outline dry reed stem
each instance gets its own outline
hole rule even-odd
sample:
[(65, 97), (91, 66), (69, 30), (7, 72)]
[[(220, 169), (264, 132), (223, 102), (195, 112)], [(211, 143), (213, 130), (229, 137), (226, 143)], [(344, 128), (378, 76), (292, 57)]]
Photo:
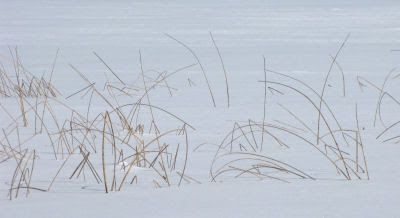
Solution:
[[(191, 64), (178, 69), (167, 75), (160, 80), (156, 82), (150, 87), (147, 90), (137, 101), (136, 103), (137, 103), (131, 110), (128, 116), (129, 118), (130, 116), (132, 117), (130, 122), (131, 124), (134, 117), (135, 112), (137, 111), (137, 117), (139, 112), (139, 110), (143, 99), (148, 93), (149, 92), (154, 89), (157, 85), (173, 75), (179, 72), (187, 69), (196, 65), (198, 64)], [(136, 125), (137, 127), (137, 122)]]
[(251, 121), (249, 118), (248, 123), (250, 130), (252, 138), (256, 148), (258, 148), (258, 145), (255, 137), (254, 132), (252, 128), (252, 124), (251, 126), (252, 119)]
[(92, 86), (96, 84), (94, 83), (91, 84), (81, 89), (66, 97), (65, 99), (67, 99), (85, 90), (92, 87)]
[[(245, 173), (248, 174), (253, 175), (257, 177), (261, 180), (263, 180), (263, 176), (264, 177), (276, 180), (287, 183), (291, 183), (289, 181), (276, 177), (270, 176), (266, 174), (259, 172), (259, 166), (256, 166), (249, 169), (242, 169), (230, 166), (228, 166), (234, 170), (240, 171), (241, 172), (234, 177), (237, 178), (245, 174)], [(250, 171), (254, 169), (258, 171), (256, 172)], [(267, 168), (269, 168), (268, 166)]]
[[(235, 121), (234, 128), (236, 127), (240, 130), (246, 141), (250, 146), (253, 150), (255, 153), (256, 151), (256, 149), (252, 144), (245, 133), (244, 132), (241, 126), (236, 122)], [(233, 130), (232, 134), (233, 136), (233, 132), (234, 132)], [(251, 133), (253, 133), (252, 130)], [(262, 133), (263, 135), (263, 132)]]
[(178, 186), (180, 186), (185, 173), (188, 157), (189, 146), (188, 141), (188, 137), (187, 132), (185, 124), (183, 127), (185, 135), (186, 148), (185, 153), (185, 157), (184, 166), (182, 171), (182, 175), (178, 184)]
[(377, 139), (378, 139), (389, 130), (395, 126), (400, 123), (400, 121), (398, 121), (394, 123), (388, 127), (384, 129), (385, 130), (381, 132), (376, 138)]
[[(45, 101), (43, 105), (42, 119), (44, 120), (44, 118), (46, 107), (48, 104), (47, 105), (48, 98), (47, 91), (45, 94)], [(52, 79), (55, 66), (58, 55), (59, 50), (57, 50), (56, 55), (54, 59), (53, 66), (51, 71), (50, 82), (50, 84)], [(41, 124), (40, 133), (42, 133), (43, 121)]]
[(189, 180), (196, 182), (198, 184), (202, 184), (201, 182), (195, 179), (194, 178), (187, 175), (183, 175), (180, 171), (176, 171), (176, 172), (179, 176), (183, 176), (183, 179), (189, 183), (191, 182)]
[(51, 145), (53, 149), (53, 153), (56, 159), (57, 159), (56, 149), (55, 148), (53, 140), (50, 135), (50, 133), (47, 127), (44, 123), (43, 117), (40, 117), (39, 113), (34, 108), (29, 102), (30, 101), (25, 100), (26, 102), (31, 108), (35, 114), (41, 122), (42, 123), (44, 128), (51, 143)]
[(229, 109), (230, 105), (230, 101), (229, 88), (227, 74), (224, 63), (222, 57), (221, 53), (220, 52), (218, 47), (217, 46), (213, 36), (211, 32), (210, 31), (210, 36), (212, 40), (214, 46), (218, 54), (218, 56), (220, 60), (224, 74), (225, 80), (226, 89), (227, 97), (227, 106)]
[(15, 156), (16, 155), (13, 155), (15, 160), (17, 161), (17, 166), (12, 177), (11, 184), (9, 192), (10, 198), (11, 201), (12, 199), (12, 193), (15, 180), (15, 178), (16, 178), (19, 171), (23, 172), (23, 169), (21, 169), (21, 165), (25, 156), (27, 152), (27, 150), (25, 150), (23, 155), (21, 159), (18, 162), (17, 160)]
[[(225, 167), (228, 166), (232, 163), (244, 160), (253, 160), (263, 162), (270, 163), (280, 168), (280, 170), (283, 170), (288, 173), (304, 178), (315, 179), (302, 171), (284, 162), (268, 157), (263, 155), (250, 153), (240, 152), (230, 152), (232, 153), (228, 153), (220, 155), (213, 160), (211, 166), (210, 170), (210, 174), (212, 181), (216, 181), (215, 178), (225, 171), (221, 170)], [(230, 156), (231, 155), (235, 155), (244, 156), (244, 158), (237, 158), (228, 162), (224, 164), (215, 171), (213, 171), (213, 168), (217, 160), (226, 156)]]
[[(318, 107), (309, 97), (299, 90), (291, 86), (284, 84), (276, 82), (269, 81), (265, 81), (265, 82), (278, 85), (291, 89), (301, 95), (306, 98), (309, 103), (318, 111), (319, 117), (321, 117), (329, 131), (333, 141), (334, 141), (336, 147), (339, 152), (340, 157), (346, 170), (346, 178), (349, 179), (350, 179), (350, 175), (348, 171), (346, 162), (344, 161), (343, 156), (336, 139), (332, 132), (332, 130), (324, 115), (321, 112)], [(317, 136), (319, 142), (319, 138), (320, 138), (318, 134), (319, 128), (317, 130)], [(322, 102), (322, 100), (319, 101)]]
[(343, 97), (347, 96), (346, 95), (345, 82), (345, 77), (343, 69), (336, 59), (331, 55), (330, 55), (332, 59), (335, 63), (335, 64), (339, 70), (341, 74), (342, 78), (342, 89)]
[[(149, 94), (147, 90), (146, 82), (145, 82), (143, 66), (142, 57), (141, 51), (139, 50), (140, 67), (142, 76), (143, 83), (145, 90), (147, 101), (149, 105), (149, 108), (152, 120), (152, 124), (154, 124), (155, 126), (155, 121), (154, 114), (153, 112)], [(164, 160), (162, 155), (161, 158), (162, 168), (164, 169), (164, 173), (165, 179), (163, 176), (163, 178), (168, 185), (169, 187), (170, 185), (170, 184), (167, 173), (164, 167)], [(156, 130), (156, 125), (155, 128), (155, 132), (158, 149), (161, 150), (158, 134), (160, 133)]]
[(33, 161), (32, 162), (30, 174), (27, 186), (27, 190), (26, 195), (27, 196), (29, 195), (31, 186), (30, 185), (32, 178), (34, 168), (35, 164), (36, 155), (36, 151), (34, 148), (33, 153), (33, 159), (32, 157)]
[[(380, 115), (380, 103), (382, 98), (384, 88), (390, 76), (396, 69), (397, 68), (393, 68), (386, 76), (383, 83), (381, 88), (379, 90), (379, 95), (375, 112), (374, 119), (374, 124), (373, 122), (374, 128), (376, 124), (376, 120), (378, 112), (379, 112), (379, 116)], [(385, 129), (386, 128), (385, 124), (383, 122), (381, 116), (380, 116), (379, 117), (381, 122), (381, 123)]]
[(126, 85), (118, 76), (106, 63), (97, 53), (93, 51), (93, 53), (106, 67), (123, 85)]
[(81, 161), (77, 166), (69, 178), (69, 179), (73, 179), (72, 178), (79, 169), (84, 167), (84, 166), (86, 162), (88, 157), (89, 157), (90, 153), (89, 151), (86, 155), (83, 155), (83, 159)]
[(16, 196), (15, 196), (17, 199), (19, 191), (21, 186), (21, 182), (24, 181), (27, 188), (27, 195), (29, 191), (29, 182), (26, 177), (26, 173), (29, 173), (29, 168), (27, 168), (28, 164), (28, 161), (29, 163), (31, 159), (33, 154), (34, 154), (34, 152), (33, 150), (25, 161), (25, 163), (22, 169), (19, 182), (17, 188)]
[(363, 157), (364, 164), (366, 173), (367, 175), (367, 179), (369, 180), (370, 178), (368, 169), (365, 155), (364, 150), (364, 148), (361, 136), (360, 127), (359, 128), (358, 114), (357, 103), (355, 109), (356, 118), (356, 122), (359, 135), (360, 145), (361, 150)]
[[(105, 151), (104, 152), (105, 146), (105, 131), (107, 120), (105, 115), (104, 118), (103, 134), (101, 135), (103, 135), (102, 142), (102, 159), (103, 175), (105, 188), (105, 192), (108, 193), (107, 179), (106, 175), (105, 164), (105, 159), (104, 155)], [(106, 113), (107, 115), (107, 112)]]
[(216, 107), (216, 105), (213, 94), (212, 90), (210, 85), (206, 74), (202, 64), (201, 64), (200, 60), (193, 50), (185, 44), (177, 39), (170, 35), (165, 33), (165, 35), (178, 43), (187, 49), (193, 56), (197, 61), (200, 67), (204, 78), (208, 87), (209, 92), (212, 100), (213, 106)]
[(322, 101), (324, 94), (327, 82), (332, 69), (335, 62), (339, 55), (341, 51), (345, 45), (350, 36), (350, 33), (349, 33), (344, 40), (339, 48), (332, 61), (328, 72), (325, 78), (325, 79), (321, 93), (320, 98), (318, 110), (318, 114), (317, 137), (317, 144), (319, 144), (320, 126), (320, 122), (322, 106)]
[(64, 161), (63, 162), (56, 174), (53, 178), (47, 190), (47, 191), (51, 191), (50, 190), (56, 179), (59, 174), (69, 159), (74, 153), (74, 151), (80, 146), (76, 146), (78, 147), (75, 147), (71, 153), (69, 154), (68, 155)]
[[(278, 105), (291, 115), (293, 117), (303, 126), (311, 133), (315, 136), (316, 136), (316, 133), (302, 120), (292, 112), (281, 104), (279, 102)], [(326, 146), (333, 147), (329, 145), (327, 145), (329, 144), (322, 139), (326, 137), (327, 136), (332, 136), (330, 135), (336, 132), (343, 132), (347, 131), (356, 132), (353, 130), (333, 130), (321, 136), (320, 137), (321, 143), (322, 141), (325, 145)], [(347, 154), (346, 152), (342, 151), (340, 152)], [(335, 154), (339, 156), (336, 152), (334, 152)], [(332, 148), (334, 149), (338, 150), (337, 149), (337, 148)]]
[[(263, 110), (263, 114), (262, 127), (265, 128), (264, 127), (266, 116), (266, 95), (267, 85), (268, 84), (264, 83), (264, 97)], [(266, 76), (266, 61), (264, 55), (263, 58), (263, 63), (264, 81), (267, 81)], [(262, 152), (264, 140), (264, 129), (262, 130), (260, 149), (260, 152)]]
[[(306, 83), (296, 78), (286, 74), (270, 70), (266, 70), (269, 72), (285, 77), (295, 81), (299, 83), (308, 89), (315, 94), (317, 98), (321, 99), (321, 97), (319, 93), (314, 89)], [(322, 97), (322, 102), (323, 102), (326, 109), (328, 109), (330, 115), (331, 115), (339, 129), (342, 129), (341, 124), (340, 124), (332, 110), (325, 100)], [(348, 143), (345, 137), (344, 138), (344, 134), (342, 134), (342, 137), (348, 146)], [(258, 81), (261, 82), (265, 82), (263, 81)]]

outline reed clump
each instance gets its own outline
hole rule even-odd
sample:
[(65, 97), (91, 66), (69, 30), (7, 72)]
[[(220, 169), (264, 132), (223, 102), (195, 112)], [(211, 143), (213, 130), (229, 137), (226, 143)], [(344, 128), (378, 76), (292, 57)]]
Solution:
[[(329, 82), (335, 71), (339, 73), (340, 86), (334, 95), (343, 98), (351, 98), (351, 93), (346, 88), (344, 68), (339, 64), (339, 57), (349, 37), (347, 36), (334, 56), (330, 56), (331, 62), (320, 91), (304, 81), (290, 74), (271, 70), (263, 56), (262, 78), (258, 83), (262, 85), (262, 112), (257, 119), (250, 117), (245, 120), (235, 120), (218, 143), (202, 143), (195, 148), (190, 142), (191, 134), (196, 130), (195, 125), (186, 121), (182, 114), (173, 113), (163, 106), (154, 103), (153, 97), (157, 91), (172, 96), (177, 89), (171, 85), (170, 79), (181, 72), (197, 67), (204, 79), (214, 109), (217, 105), (211, 85), (199, 56), (189, 46), (170, 35), (166, 35), (189, 51), (195, 62), (181, 67), (171, 72), (148, 69), (144, 66), (142, 53), (138, 50), (140, 67), (137, 71), (136, 80), (132, 82), (119, 75), (99, 53), (92, 52), (109, 76), (103, 84), (89, 79), (87, 74), (74, 65), (69, 63), (70, 71), (86, 84), (65, 97), (51, 84), (58, 55), (57, 51), (51, 69), (49, 78), (38, 77), (26, 70), (16, 49), (9, 49), (10, 56), (5, 58), (12, 67), (13, 74), (2, 65), (0, 69), (0, 108), (10, 123), (2, 127), (0, 142), (0, 164), (11, 163), (16, 166), (10, 178), (9, 199), (17, 198), (24, 190), (27, 196), (32, 190), (45, 192), (52, 190), (58, 180), (82, 179), (91, 181), (106, 193), (120, 191), (132, 184), (148, 183), (158, 188), (189, 183), (201, 184), (201, 180), (187, 173), (192, 151), (199, 151), (204, 145), (213, 145), (214, 150), (209, 171), (210, 180), (214, 182), (235, 179), (271, 179), (287, 183), (300, 179), (319, 180), (321, 176), (313, 171), (313, 166), (304, 169), (296, 163), (309, 161), (309, 156), (297, 152), (298, 147), (306, 148), (308, 155), (317, 156), (332, 178), (338, 177), (345, 180), (370, 179), (362, 129), (359, 122), (359, 107), (355, 98), (352, 112), (352, 125), (342, 125), (342, 113), (334, 113), (335, 105), (330, 104), (328, 92)], [(373, 87), (379, 92), (373, 126), (380, 124), (384, 128), (376, 138), (399, 143), (400, 139), (395, 130), (400, 121), (385, 122), (382, 113), (385, 97), (399, 106), (399, 101), (385, 87), (392, 76), (394, 70), (388, 74), (380, 87), (362, 77), (357, 78), (360, 88)], [(32, 185), (32, 177), (40, 168), (35, 169), (44, 149), (51, 150), (51, 160), (57, 168), (45, 187)], [(226, 98), (226, 111), (232, 109), (228, 72), (221, 52), (210, 32), (212, 44), (217, 53), (224, 75)], [(5, 99), (12, 99), (18, 104), (19, 112), (3, 103)], [(284, 113), (282, 117), (272, 116), (267, 112), (267, 108)], [(305, 112), (297, 108), (297, 104), (310, 108)], [(190, 87), (195, 86), (194, 81), (188, 79)], [(36, 145), (37, 140), (49, 146)], [(79, 101), (79, 107), (74, 107), (74, 101)]]
[[(1, 104), (3, 110), (8, 116), (11, 122), (3, 130), (3, 137), (0, 141), (2, 147), (1, 152), (1, 163), (7, 162), (14, 159), (17, 165), (12, 177), (9, 194), (10, 198), (17, 197), (21, 189), (26, 189), (27, 195), (31, 190), (50, 191), (59, 177), (72, 169), (69, 179), (91, 179), (97, 183), (102, 184), (106, 193), (113, 191), (121, 191), (126, 184), (150, 181), (157, 187), (176, 185), (181, 185), (183, 181), (199, 183), (196, 179), (186, 174), (189, 148), (188, 134), (196, 128), (178, 115), (174, 114), (159, 106), (151, 104), (151, 95), (158, 87), (162, 87), (170, 93), (175, 89), (168, 84), (168, 78), (197, 64), (192, 64), (182, 67), (170, 73), (144, 69), (140, 58), (141, 67), (138, 82), (130, 83), (125, 81), (117, 75), (99, 54), (93, 53), (118, 81), (107, 80), (104, 84), (103, 90), (97, 88), (95, 82), (89, 81), (85, 74), (72, 65), (69, 67), (88, 85), (63, 98), (51, 84), (51, 80), (38, 79), (27, 71), (23, 66), (17, 54), (10, 51), (16, 73), (16, 78), (14, 82), (4, 68), (0, 71), (2, 96), (9, 98), (13, 97), (20, 103), (21, 115), (16, 114), (5, 105)], [(44, 136), (48, 138), (47, 142), (41, 138), (42, 143), (50, 144), (54, 161), (58, 168), (55, 175), (50, 178), (47, 188), (30, 186), (35, 161), (41, 154), (34, 149), (30, 149), (30, 143)], [(86, 110), (75, 109), (69, 102), (75, 99), (86, 100)], [(171, 123), (176, 123), (176, 128), (166, 128), (157, 121), (165, 118)], [(100, 111), (92, 108), (94, 104), (105, 108)], [(24, 134), (19, 131), (22, 127)]]

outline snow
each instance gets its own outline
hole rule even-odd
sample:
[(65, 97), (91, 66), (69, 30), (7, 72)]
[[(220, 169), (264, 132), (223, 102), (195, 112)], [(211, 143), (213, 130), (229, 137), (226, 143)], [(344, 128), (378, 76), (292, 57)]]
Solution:
[[(190, 176), (179, 187), (180, 175), (171, 172), (171, 186), (166, 185), (153, 170), (145, 166), (133, 166), (121, 191), (105, 194), (103, 183), (97, 183), (88, 169), (84, 177), (68, 179), (83, 158), (78, 152), (71, 157), (48, 192), (34, 190), (26, 197), (22, 189), (19, 197), (10, 201), (8, 194), (16, 164), (13, 159), (0, 163), (0, 217), (264, 217), (398, 217), (400, 171), (399, 147), (395, 140), (384, 141), (398, 135), (398, 129), (394, 128), (377, 138), (380, 133), (398, 120), (399, 105), (386, 96), (382, 100), (382, 122), (379, 118), (374, 126), (374, 116), (382, 85), (387, 74), (398, 65), (400, 57), (400, 24), (400, 4), (397, 0), (377, 1), (294, 1), (262, 0), (248, 1), (110, 1), (54, 1), (0, 0), (0, 61), (12, 72), (12, 65), (7, 63), (8, 47), (18, 46), (18, 52), (26, 69), (38, 76), (49, 77), (55, 53), (60, 48), (52, 82), (62, 94), (59, 100), (86, 116), (88, 96), (65, 98), (87, 85), (70, 66), (74, 66), (101, 90), (106, 81), (119, 82), (92, 52), (97, 54), (127, 83), (143, 87), (139, 59), (140, 49), (144, 69), (169, 73), (197, 62), (189, 51), (164, 33), (168, 34), (190, 46), (200, 59), (211, 85), (217, 107), (214, 107), (199, 65), (192, 66), (167, 78), (172, 97), (167, 87), (158, 87), (150, 92), (151, 104), (163, 108), (193, 126), (196, 131), (187, 126), (188, 147), (186, 151), (185, 134), (171, 133), (162, 139), (171, 146), (170, 150), (173, 154), (180, 144), (176, 170)], [(288, 163), (316, 179), (302, 179), (292, 174), (266, 170), (267, 175), (283, 179), (289, 183), (270, 178), (260, 179), (250, 174), (235, 178), (237, 173), (222, 173), (213, 182), (209, 172), (215, 155), (229, 154), (229, 146), (217, 151), (217, 147), (235, 124), (246, 125), (250, 120), (261, 123), (263, 118), (264, 84), (263, 55), (266, 59), (266, 69), (287, 74), (304, 81), (320, 94), (333, 57), (349, 32), (350, 36), (337, 60), (344, 72), (346, 96), (342, 93), (342, 78), (338, 67), (334, 66), (327, 83), (324, 97), (344, 129), (356, 129), (355, 109), (356, 105), (370, 178), (363, 172), (360, 180), (353, 176), (350, 182), (340, 175), (327, 159), (298, 137), (273, 129), (273, 125), (286, 127), (315, 143), (315, 137), (297, 120), (282, 108), (280, 104), (301, 118), (315, 131), (318, 114), (300, 93), (276, 83), (288, 84), (311, 97), (319, 105), (319, 100), (311, 90), (295, 81), (268, 71), (267, 80), (277, 82), (268, 84), (267, 96), (266, 119), (272, 134), (282, 138), (289, 148), (280, 145), (265, 135), (263, 152), (257, 153)], [(24, 146), (36, 150), (38, 157), (32, 178), (32, 187), (46, 190), (65, 159), (55, 160), (48, 138), (43, 133)], [(182, 127), (182, 122), (155, 108), (154, 113), (161, 132)], [(395, 69), (385, 84), (385, 90), (398, 100), (399, 94), (399, 70)], [(228, 74), (230, 105), (228, 109), (224, 76), (218, 55), (209, 36), (211, 31), (218, 46)], [(96, 139), (97, 153), (91, 152), (90, 159), (102, 179), (101, 134)], [(90, 111), (90, 119), (111, 108), (100, 98), (94, 97)], [(69, 119), (72, 113), (54, 99), (47, 99), (60, 120)], [(17, 98), (1, 98), (0, 103), (15, 117), (20, 115)], [(147, 142), (157, 136), (149, 132), (151, 115), (143, 112), (141, 117), (146, 131), (138, 137)], [(110, 186), (114, 167), (111, 149), (106, 150), (106, 167)], [(116, 162), (118, 186), (129, 165), (130, 161)], [(0, 108), (1, 128), (8, 130), (13, 120)], [(34, 131), (32, 125), (25, 129), (19, 119), (21, 137), (26, 139)], [(234, 156), (227, 156), (215, 162), (214, 171)], [(249, 168), (252, 162), (240, 161), (231, 166)], [(115, 126), (116, 136), (123, 137), (129, 132)], [(188, 152), (187, 168), (183, 170), (184, 152)], [(121, 97), (121, 103), (132, 104), (132, 98)], [(336, 128), (333, 118), (329, 115), (326, 121)], [(13, 144), (18, 140), (14, 132), (9, 136)], [(344, 147), (344, 151), (354, 154), (354, 147)], [(261, 135), (256, 132), (254, 140), (260, 143)], [(148, 72), (149, 77), (155, 78), (155, 72)], [(248, 143), (242, 137), (237, 143)], [(234, 152), (241, 152), (239, 147), (234, 147)], [(136, 174), (137, 181), (129, 184)], [(1, 132), (1, 143), (6, 143)], [(57, 130), (52, 123), (52, 132)], [(52, 120), (49, 113), (46, 120)], [(29, 123), (35, 122), (31, 116)], [(321, 132), (328, 133), (324, 127)]]
[[(17, 217), (29, 216), (36, 213), (41, 217), (109, 217), (113, 216), (124, 217), (136, 216), (141, 217), (249, 217), (356, 217), (396, 217), (398, 213), (395, 209), (399, 192), (392, 189), (393, 185), (384, 182), (379, 184), (373, 182), (369, 184), (356, 182), (352, 183), (330, 182), (323, 181), (321, 182), (298, 182), (291, 184), (286, 184), (266, 182), (258, 182), (218, 184), (208, 184), (188, 186), (184, 188), (173, 188), (154, 190), (135, 189), (128, 193), (117, 193), (107, 196), (101, 193), (85, 192), (80, 194), (78, 199), (76, 194), (61, 192), (51, 194), (45, 197), (31, 196), (29, 201), (25, 200), (18, 200), (1, 207), (11, 212), (7, 212)], [(372, 189), (375, 194), (370, 194)]]

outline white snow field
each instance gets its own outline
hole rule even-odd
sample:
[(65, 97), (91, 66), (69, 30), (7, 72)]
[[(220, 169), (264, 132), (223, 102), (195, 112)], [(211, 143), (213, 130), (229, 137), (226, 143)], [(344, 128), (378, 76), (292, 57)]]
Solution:
[(400, 191), (400, 134), (400, 70), (396, 69), (400, 60), (400, 1), (346, 0), (318, 1), (307, 0), (203, 1), (84, 0), (56, 1), (0, 0), (0, 217), (284, 217), (399, 217)]

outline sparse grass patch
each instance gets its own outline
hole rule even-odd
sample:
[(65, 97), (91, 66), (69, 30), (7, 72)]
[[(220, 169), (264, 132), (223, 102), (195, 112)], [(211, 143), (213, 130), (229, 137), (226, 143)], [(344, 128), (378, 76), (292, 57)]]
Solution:
[[(2, 128), (0, 140), (0, 164), (13, 162), (15, 168), (10, 178), (9, 199), (17, 198), (24, 189), (27, 195), (33, 190), (46, 192), (53, 190), (59, 180), (82, 180), (91, 182), (106, 193), (120, 191), (134, 184), (150, 184), (156, 188), (193, 183), (200, 184), (208, 178), (198, 178), (188, 172), (192, 152), (199, 152), (204, 146), (209, 145), (211, 162), (201, 163), (209, 167), (209, 178), (213, 182), (236, 179), (270, 179), (287, 183), (302, 179), (317, 180), (322, 178), (313, 169), (323, 165), (330, 177), (345, 180), (356, 180), (370, 179), (365, 148), (369, 141), (365, 141), (360, 123), (360, 110), (357, 98), (352, 99), (352, 93), (345, 87), (350, 85), (338, 58), (348, 38), (341, 44), (335, 56), (329, 56), (332, 60), (329, 70), (324, 78), (321, 91), (296, 76), (270, 70), (265, 57), (261, 66), (262, 77), (256, 84), (262, 85), (261, 114), (233, 121), (219, 143), (201, 143), (196, 146), (191, 143), (191, 136), (196, 130), (196, 123), (189, 123), (182, 114), (171, 112), (166, 106), (154, 104), (154, 96), (161, 92), (172, 98), (179, 89), (171, 85), (170, 79), (182, 72), (197, 66), (206, 83), (211, 99), (213, 110), (217, 110), (217, 103), (208, 78), (197, 54), (185, 44), (171, 36), (167, 36), (188, 50), (194, 59), (195, 63), (182, 66), (171, 72), (145, 68), (141, 51), (139, 51), (139, 68), (134, 82), (129, 82), (116, 72), (99, 53), (92, 53), (112, 76), (103, 83), (92, 81), (75, 65), (69, 64), (71, 72), (85, 83), (83, 87), (71, 91), (65, 98), (52, 84), (58, 52), (54, 59), (49, 79), (36, 77), (24, 67), (16, 49), (10, 51), (9, 63), (14, 67), (13, 75), (1, 64), (0, 73), (0, 109), (9, 123)], [(399, 142), (399, 135), (390, 136), (399, 125), (400, 121), (394, 119), (385, 123), (382, 112), (385, 97), (400, 107), (398, 99), (387, 91), (385, 85), (390, 79), (398, 78), (391, 71), (379, 87), (363, 77), (356, 77), (360, 88), (373, 87), (379, 92), (373, 124), (380, 122), (384, 128), (376, 139)], [(36, 187), (32, 185), (33, 173), (42, 170), (36, 164), (45, 145), (47, 150), (51, 152), (52, 164), (56, 168), (51, 176), (43, 179), (47, 181), (46, 187)], [(224, 94), (219, 96), (226, 96), (226, 106), (222, 110), (227, 111), (234, 109), (231, 92), (236, 90), (229, 86), (227, 70), (218, 46), (210, 32), (212, 44), (217, 53), (224, 75)], [(335, 90), (334, 96), (350, 100), (352, 111), (336, 112), (337, 105), (330, 103), (330, 90)], [(340, 82), (339, 88), (329, 89), (329, 82), (335, 69)], [(309, 154), (319, 160), (318, 165), (305, 168), (298, 162), (308, 162)], [(4, 99), (13, 100), (18, 104), (18, 113), (4, 103)], [(280, 111), (283, 117), (271, 116), (267, 110)], [(341, 123), (350, 113), (351, 125)], [(188, 78), (190, 88), (194, 88), (196, 82)], [(299, 148), (305, 148), (307, 155), (297, 152)], [(216, 121), (206, 117), (211, 126)], [(30, 144), (38, 139), (42, 144)], [(300, 105), (310, 110), (301, 110)], [(244, 105), (250, 108), (254, 105)]]

